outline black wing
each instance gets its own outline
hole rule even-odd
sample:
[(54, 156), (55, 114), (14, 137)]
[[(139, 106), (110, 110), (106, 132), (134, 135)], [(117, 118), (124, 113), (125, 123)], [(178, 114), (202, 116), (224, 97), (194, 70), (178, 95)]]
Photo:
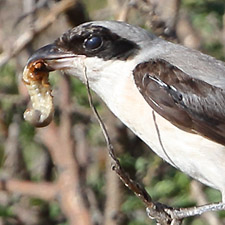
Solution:
[(188, 132), (194, 132), (199, 134), (221, 144), (225, 145), (225, 90), (219, 88), (211, 85), (201, 80), (191, 77), (175, 66), (164, 60), (160, 59), (153, 59), (151, 60), (137, 65), (133, 72), (135, 82), (140, 92), (151, 107), (158, 113), (176, 126)]

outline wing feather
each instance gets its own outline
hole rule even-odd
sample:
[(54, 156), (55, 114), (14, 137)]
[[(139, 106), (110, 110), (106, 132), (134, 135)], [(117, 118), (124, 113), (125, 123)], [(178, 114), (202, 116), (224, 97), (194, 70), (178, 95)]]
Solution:
[(218, 143), (225, 145), (225, 90), (211, 85), (202, 80), (194, 78), (185, 73), (180, 69), (168, 62), (162, 59), (154, 59), (137, 65), (133, 72), (135, 82), (140, 92), (151, 107), (162, 116), (178, 127), (186, 131), (197, 133)]

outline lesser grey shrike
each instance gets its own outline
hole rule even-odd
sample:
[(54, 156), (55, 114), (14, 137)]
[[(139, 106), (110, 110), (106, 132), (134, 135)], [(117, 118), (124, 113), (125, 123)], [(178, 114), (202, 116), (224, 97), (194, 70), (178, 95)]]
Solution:
[(122, 22), (110, 21), (95, 21), (83, 24), (66, 32), (53, 43), (38, 50), (32, 55), (28, 62), (29, 63), (39, 59), (44, 59), (51, 69), (64, 71), (68, 74), (76, 77), (85, 83), (84, 70), (85, 66), (90, 88), (97, 93), (115, 115), (119, 119), (150, 147), (156, 154), (176, 168), (205, 184), (221, 191), (223, 202), (225, 202), (225, 63), (195, 50), (163, 40), (143, 29)]

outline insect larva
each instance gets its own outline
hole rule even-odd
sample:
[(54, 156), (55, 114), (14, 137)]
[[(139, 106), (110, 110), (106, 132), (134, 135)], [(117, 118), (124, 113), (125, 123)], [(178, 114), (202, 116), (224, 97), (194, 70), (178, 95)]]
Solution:
[(53, 98), (51, 94), (51, 89), (50, 85), (48, 81), (49, 72), (46, 67), (44, 61), (40, 60), (31, 63), (25, 67), (23, 74), (23, 80), (28, 90), (28, 92), (30, 96), (31, 104), (31, 108), (28, 108), (24, 113), (24, 119), (32, 124), (37, 127), (43, 127), (48, 125), (52, 120), (54, 113)]

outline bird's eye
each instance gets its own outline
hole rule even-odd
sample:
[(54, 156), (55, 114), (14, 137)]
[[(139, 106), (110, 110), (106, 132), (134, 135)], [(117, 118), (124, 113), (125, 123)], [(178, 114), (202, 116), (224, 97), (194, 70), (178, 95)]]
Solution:
[(98, 36), (91, 36), (91, 37), (86, 39), (84, 42), (84, 47), (89, 50), (93, 50), (99, 48), (102, 44), (102, 38)]

